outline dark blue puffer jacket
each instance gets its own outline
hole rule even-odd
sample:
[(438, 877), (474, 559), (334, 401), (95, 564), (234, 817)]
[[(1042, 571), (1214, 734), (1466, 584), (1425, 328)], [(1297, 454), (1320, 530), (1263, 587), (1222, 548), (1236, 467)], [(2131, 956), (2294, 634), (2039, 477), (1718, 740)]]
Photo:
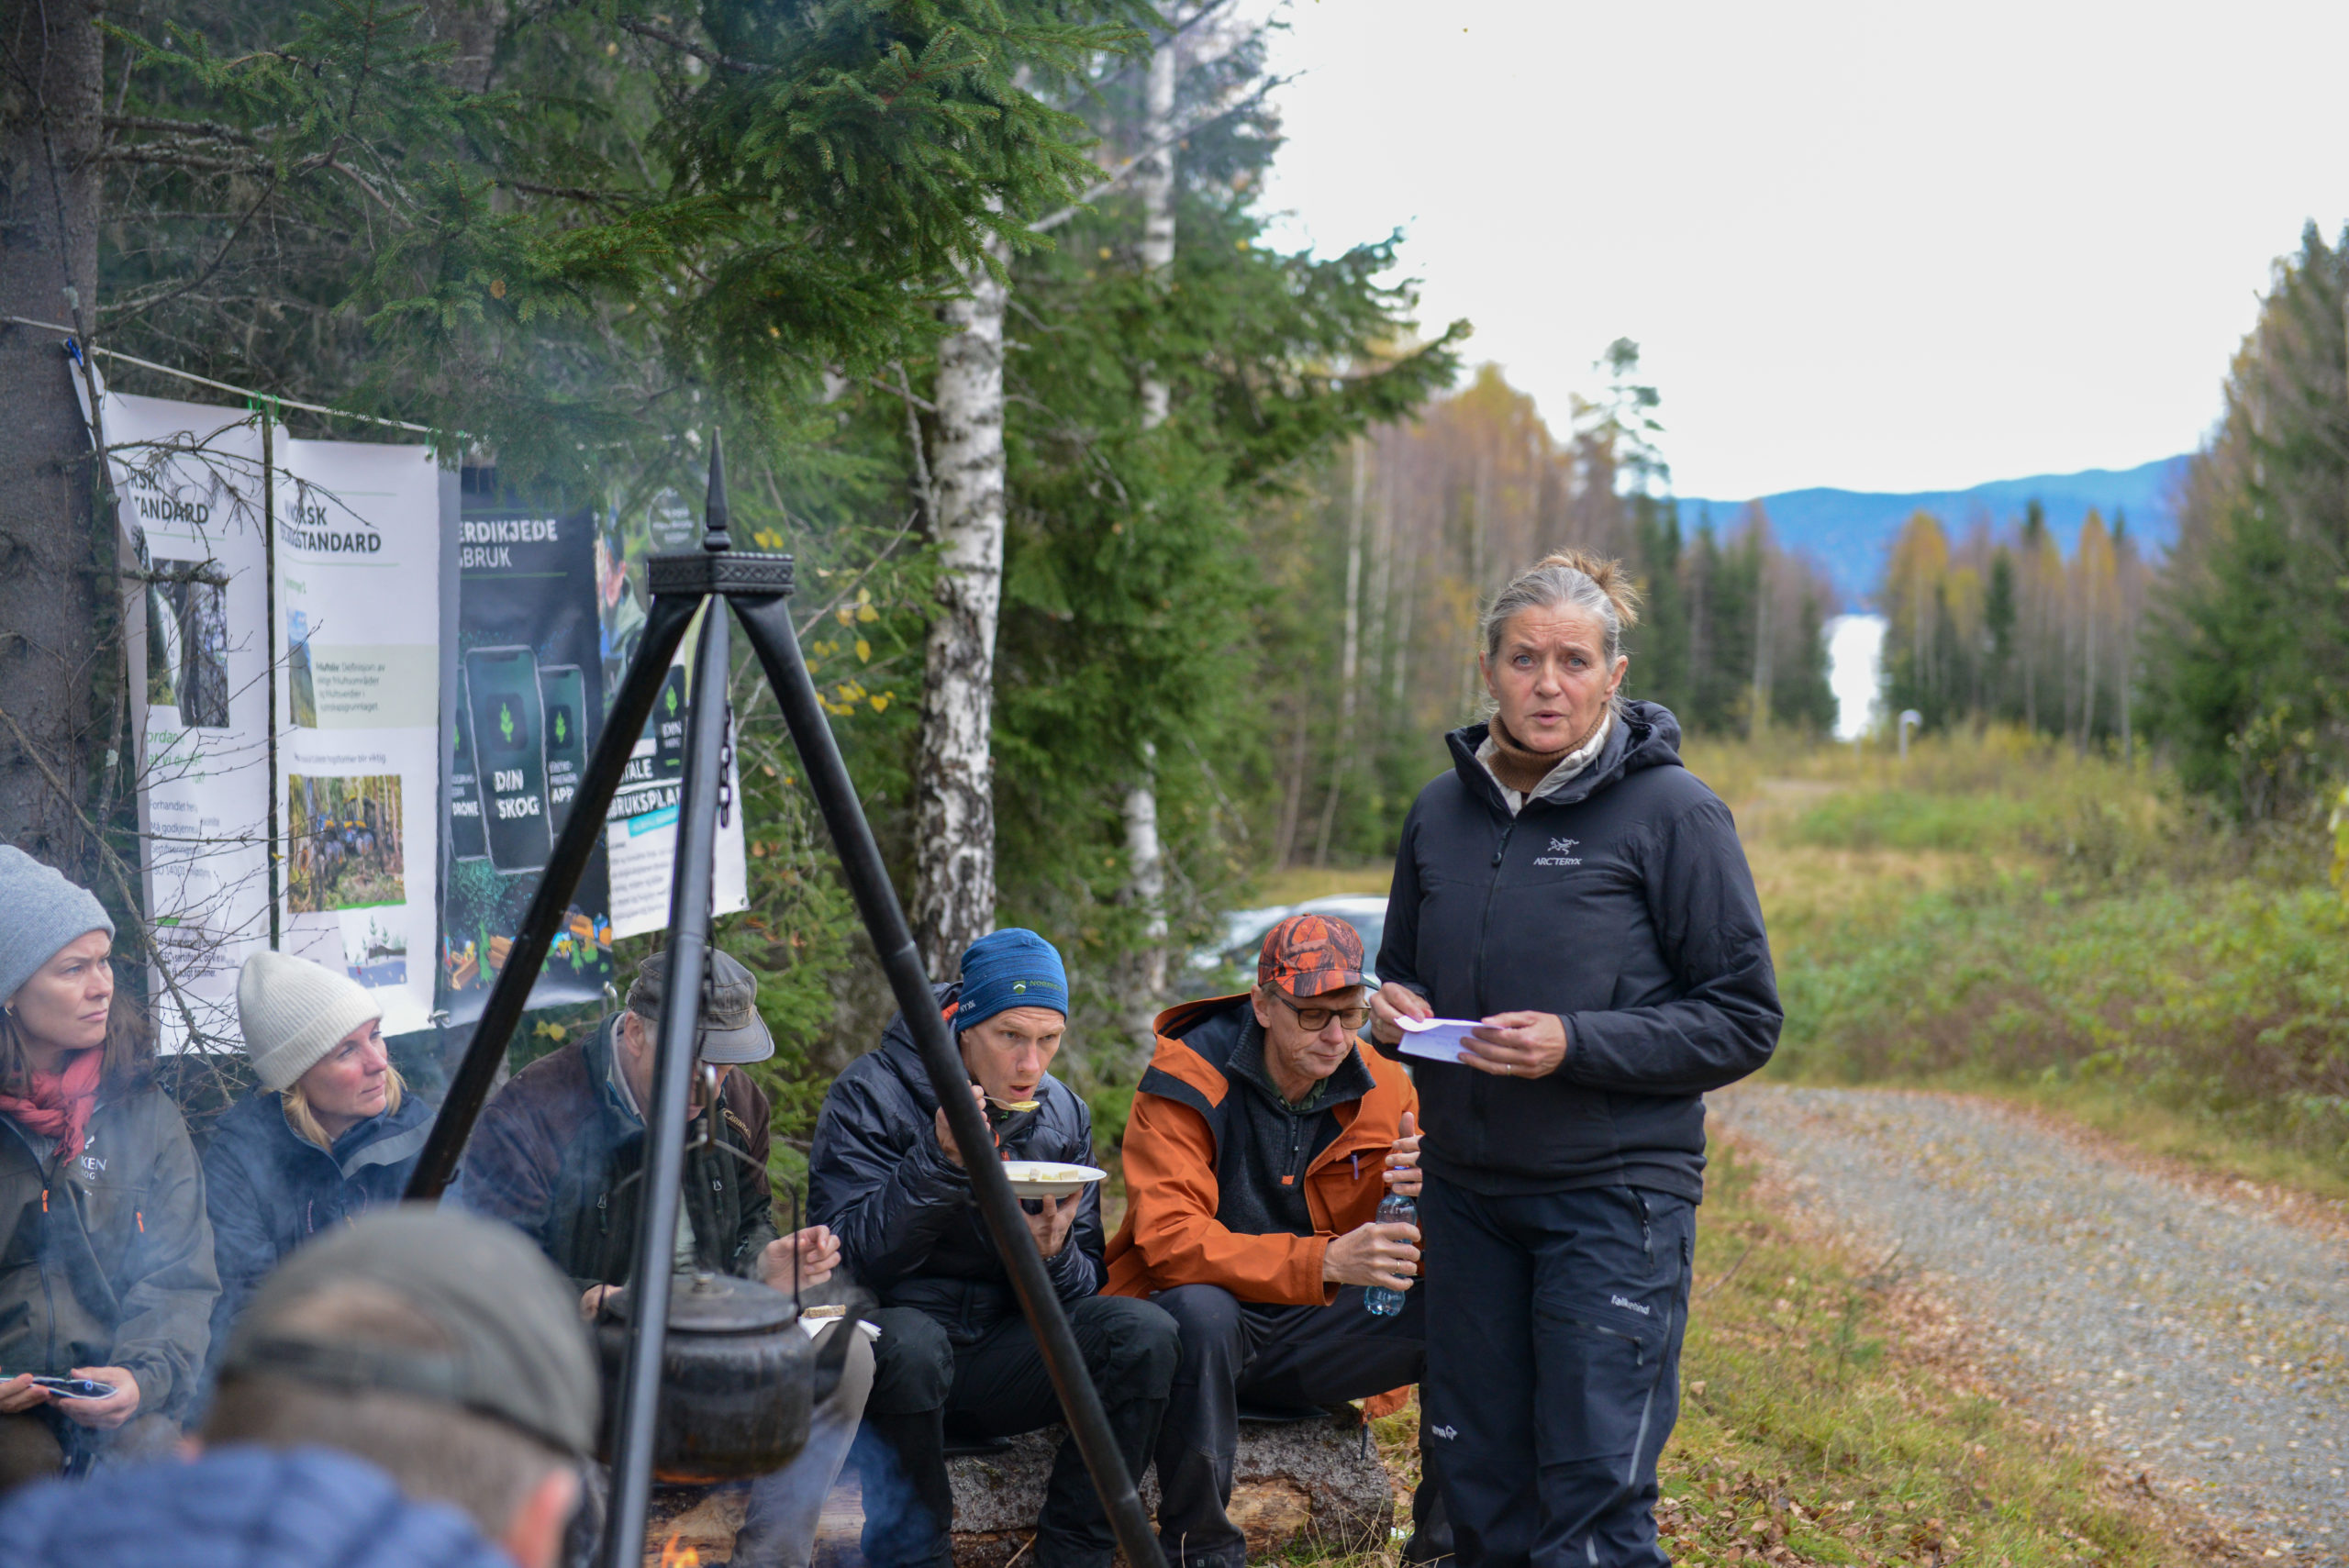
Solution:
[(238, 1103), (221, 1116), (204, 1158), (206, 1197), (222, 1289), (213, 1307), (211, 1353), (216, 1362), (227, 1342), (228, 1328), (256, 1284), (286, 1254), (308, 1240), (376, 1205), (398, 1202), (435, 1119), (433, 1106), (411, 1090), (397, 1108), (350, 1128), (328, 1151), (297, 1136), (286, 1121), (279, 1094), (264, 1092)]
[(1770, 1058), (1783, 1021), (1761, 908), (1728, 807), (1680, 763), (1677, 720), (1657, 704), (1631, 701), (1588, 769), (1551, 795), (1527, 802), (1516, 817), (1475, 752), (1488, 732), (1481, 723), (1451, 733), (1453, 769), (1424, 787), (1403, 826), (1376, 973), (1425, 996), (1438, 1017), (1474, 1019), (1519, 1009), (1559, 1014), (1569, 1030), (1569, 1051), (1558, 1071), (1538, 1081), (1497, 1077), (1455, 1063), (1414, 1059), (1411, 1070), (1423, 1105), (1425, 1168), (1470, 1190), (1504, 1195), (1625, 1184), (1702, 1200), (1705, 1095), (1757, 1071)]
[(209, 1451), (191, 1463), (160, 1462), (102, 1470), (89, 1481), (41, 1483), (0, 1499), (0, 1558), (16, 1568), (514, 1568), (513, 1559), (484, 1538), (471, 1519), (451, 1506), (412, 1501), (383, 1471), (352, 1456), (316, 1447), (287, 1451), (239, 1444)]
[[(940, 1149), (934, 1129), (938, 1105), (909, 1027), (900, 1015), (886, 1027), (880, 1048), (852, 1062), (837, 1076), (821, 1107), (809, 1157), (809, 1218), (838, 1234), (848, 1270), (885, 1306), (918, 1308), (941, 1324), (956, 1343), (970, 1343), (1020, 1310), (1006, 1269), (977, 1208), (968, 1175)], [(1072, 1089), (1048, 1073), (1037, 1088), (1038, 1110), (991, 1116), (1002, 1158), (1092, 1165), (1089, 1109)], [(1063, 1301), (1072, 1302), (1098, 1294), (1104, 1275), (1099, 1188), (1087, 1185), (1066, 1245), (1045, 1267)], [(961, 995), (959, 984), (934, 987), (941, 1009), (951, 1015)]]

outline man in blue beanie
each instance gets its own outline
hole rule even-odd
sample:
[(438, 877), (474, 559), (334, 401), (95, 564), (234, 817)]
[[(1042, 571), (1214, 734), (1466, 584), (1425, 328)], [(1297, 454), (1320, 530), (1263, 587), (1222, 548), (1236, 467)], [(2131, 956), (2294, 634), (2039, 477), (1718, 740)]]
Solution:
[[(957, 1147), (903, 1016), (890, 1022), (879, 1046), (838, 1076), (823, 1104), (809, 1159), (809, 1218), (839, 1236), (845, 1267), (881, 1298), (874, 1381), (852, 1457), (860, 1469), (865, 1520), (862, 1552), (874, 1568), (952, 1568), (952, 1499), (944, 1460), (949, 1431), (964, 1440), (1013, 1435), (1055, 1423), (1061, 1416), (1037, 1343), (1020, 1311), (1003, 1262), (974, 1205), (966, 1165), (975, 1157), (1091, 1164), (1090, 1116), (1085, 1102), (1048, 1071), (1066, 1031), (1069, 987), (1059, 951), (1032, 930), (996, 930), (965, 951), (960, 982), (935, 990), (996, 1146), (975, 1152)], [(1138, 1478), (1149, 1463), (1179, 1352), (1174, 1319), (1148, 1301), (1101, 1295), (1104, 1237), (1096, 1186), (1063, 1198), (1030, 1200), (1028, 1224), (1071, 1322), (1129, 1469)], [(1080, 1456), (1064, 1441), (1053, 1467), (1033, 1547), (1036, 1568), (1109, 1568), (1115, 1541)]]

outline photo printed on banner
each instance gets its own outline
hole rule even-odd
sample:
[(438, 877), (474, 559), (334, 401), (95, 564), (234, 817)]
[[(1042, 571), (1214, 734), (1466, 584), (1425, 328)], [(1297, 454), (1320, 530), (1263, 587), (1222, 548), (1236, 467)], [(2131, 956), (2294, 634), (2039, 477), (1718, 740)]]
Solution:
[(435, 797), (438, 771), (440, 467), (429, 449), (417, 445), (280, 439), (276, 491), (281, 667), (281, 828), (284, 840), (281, 948), (341, 973), (377, 994), (387, 1034), (425, 1028), (436, 1003), (430, 967), (406, 962), (433, 945), (439, 825), (435, 812), (411, 808)]

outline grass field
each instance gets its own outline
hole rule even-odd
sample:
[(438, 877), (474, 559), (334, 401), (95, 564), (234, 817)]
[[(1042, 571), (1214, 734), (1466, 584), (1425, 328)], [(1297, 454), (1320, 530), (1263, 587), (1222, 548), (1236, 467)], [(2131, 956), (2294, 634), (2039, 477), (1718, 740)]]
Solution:
[(2207, 820), (2167, 790), (2160, 773), (1996, 733), (1919, 743), (1909, 766), (1840, 751), (1757, 758), (1739, 748), (1691, 755), (1733, 790), (1769, 924), (1788, 1019), (1772, 1076), (1808, 1081), (1922, 1083), (2021, 1095), (2165, 1155), (2332, 1196), (2349, 1195), (2349, 905), (2324, 882), (2312, 835), (2248, 838)]

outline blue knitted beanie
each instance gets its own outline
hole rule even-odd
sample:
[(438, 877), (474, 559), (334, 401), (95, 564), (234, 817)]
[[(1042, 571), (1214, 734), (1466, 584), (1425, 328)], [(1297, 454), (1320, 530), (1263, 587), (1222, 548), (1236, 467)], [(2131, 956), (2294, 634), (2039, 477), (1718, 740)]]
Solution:
[(957, 1030), (971, 1028), (1002, 1012), (1019, 1006), (1045, 1006), (1067, 1016), (1069, 1009), (1067, 983), (1062, 957), (1053, 946), (1032, 930), (1015, 928), (996, 930), (969, 946), (963, 958), (960, 1000), (952, 1025)]

